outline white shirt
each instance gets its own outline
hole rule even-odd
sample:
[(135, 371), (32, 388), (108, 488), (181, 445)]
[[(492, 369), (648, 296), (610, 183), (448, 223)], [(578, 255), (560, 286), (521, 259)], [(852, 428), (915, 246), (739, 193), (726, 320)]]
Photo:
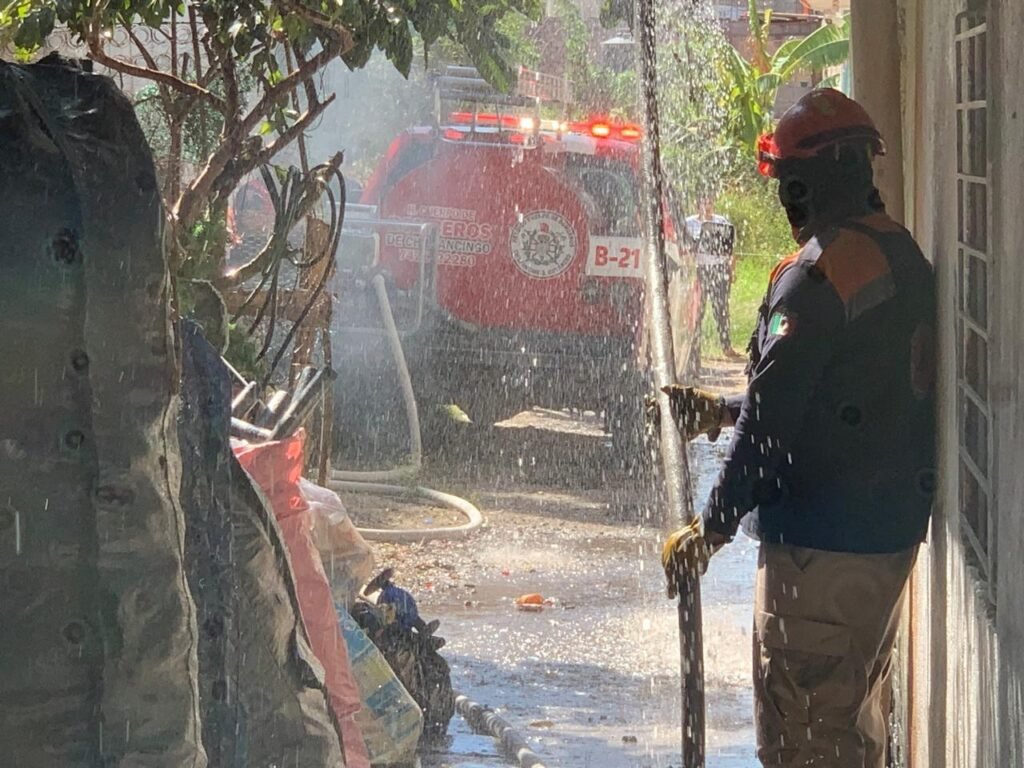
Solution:
[[(715, 229), (720, 232), (726, 228), (732, 229), (731, 222), (723, 216), (714, 213), (710, 219), (704, 220), (696, 215), (688, 216), (685, 223), (689, 242), (695, 244), (696, 258), (698, 266), (730, 265), (732, 260), (732, 241), (730, 236), (728, 247), (715, 247)], [(709, 227), (705, 230), (704, 224), (721, 225), (714, 227)]]

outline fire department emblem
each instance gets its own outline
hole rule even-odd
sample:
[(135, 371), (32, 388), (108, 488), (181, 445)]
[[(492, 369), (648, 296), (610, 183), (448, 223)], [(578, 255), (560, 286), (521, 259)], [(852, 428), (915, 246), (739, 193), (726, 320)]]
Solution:
[(521, 220), (512, 227), (510, 235), (511, 255), (518, 268), (530, 277), (542, 279), (558, 276), (568, 268), (576, 255), (577, 245), (576, 236), (568, 220), (560, 214), (552, 211), (540, 210), (525, 214)]

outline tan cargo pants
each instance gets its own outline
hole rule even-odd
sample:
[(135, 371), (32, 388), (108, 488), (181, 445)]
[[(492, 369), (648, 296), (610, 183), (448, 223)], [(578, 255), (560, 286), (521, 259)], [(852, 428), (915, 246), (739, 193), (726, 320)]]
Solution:
[(892, 652), (907, 581), (915, 560), (917, 547), (896, 554), (864, 555), (831, 552), (776, 544), (762, 544), (759, 555), (755, 598), (754, 685), (758, 758), (766, 768), (884, 768), (887, 741), (888, 687)]

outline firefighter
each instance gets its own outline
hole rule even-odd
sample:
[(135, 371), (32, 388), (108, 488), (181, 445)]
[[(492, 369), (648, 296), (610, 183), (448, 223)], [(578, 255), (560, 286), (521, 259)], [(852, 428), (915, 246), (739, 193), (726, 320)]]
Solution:
[(709, 557), (734, 537), (741, 522), (746, 532), (760, 540), (755, 596), (754, 681), (758, 759), (767, 767), (822, 766), (842, 768), (883, 768), (887, 743), (887, 694), (893, 643), (908, 578), (928, 525), (934, 482), (934, 284), (932, 270), (909, 233), (886, 215), (872, 176), (872, 159), (885, 151), (881, 136), (862, 107), (836, 90), (821, 89), (804, 96), (760, 143), (760, 171), (778, 180), (778, 194), (801, 249), (775, 267), (750, 344), (747, 393), (731, 400), (691, 387), (670, 390), (673, 414), (687, 439), (735, 425), (732, 443), (703, 515), (668, 538), (662, 556), (672, 596), (682, 567), (704, 572)]

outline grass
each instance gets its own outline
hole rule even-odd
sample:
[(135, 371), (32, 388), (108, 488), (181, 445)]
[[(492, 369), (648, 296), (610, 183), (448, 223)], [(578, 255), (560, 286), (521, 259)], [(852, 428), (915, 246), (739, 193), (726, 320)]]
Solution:
[[(733, 285), (730, 300), (731, 333), (733, 345), (738, 351), (744, 351), (755, 326), (758, 310), (767, 288), (769, 276), (780, 256), (772, 254), (755, 254), (738, 258), (736, 279)], [(705, 322), (706, 329), (702, 329), (702, 333), (706, 335), (714, 326)], [(712, 334), (716, 344), (718, 334)]]
[[(774, 185), (759, 178), (743, 179), (721, 196), (717, 206), (717, 212), (729, 218), (737, 228), (737, 258), (736, 277), (730, 296), (731, 335), (734, 348), (742, 353), (754, 328), (758, 309), (766, 291), (770, 274), (777, 261), (796, 249), (786, 218), (775, 196)], [(710, 305), (706, 311), (701, 331), (703, 352), (712, 355), (722, 353)]]

